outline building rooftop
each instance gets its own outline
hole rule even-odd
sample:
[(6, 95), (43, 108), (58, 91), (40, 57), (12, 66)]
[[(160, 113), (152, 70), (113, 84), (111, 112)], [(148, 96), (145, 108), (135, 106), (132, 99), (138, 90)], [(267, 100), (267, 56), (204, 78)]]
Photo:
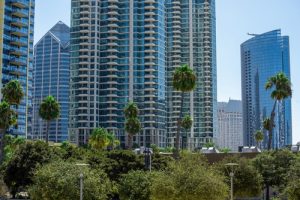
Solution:
[(66, 45), (70, 40), (70, 29), (67, 25), (60, 21), (58, 23), (51, 28), (49, 32), (53, 34), (57, 39), (59, 39), (62, 44), (62, 45)]

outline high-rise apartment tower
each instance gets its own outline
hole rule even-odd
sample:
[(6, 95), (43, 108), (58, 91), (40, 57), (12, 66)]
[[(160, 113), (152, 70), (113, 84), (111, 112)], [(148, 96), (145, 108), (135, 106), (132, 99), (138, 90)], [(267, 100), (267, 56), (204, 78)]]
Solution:
[(32, 109), (31, 106), (31, 100), (32, 96), (31, 92), (32, 86), (32, 72), (33, 50), (34, 13), (35, 0), (1, 0), (0, 3), (0, 76), (0, 96), (2, 99), (1, 89), (5, 84), (11, 80), (19, 80), (24, 90), (24, 97), (17, 109), (18, 117), (18, 125), (10, 128), (9, 132), (14, 135), (20, 135), (26, 137), (27, 133), (31, 131), (31, 119), (30, 114)]
[(124, 128), (124, 107), (130, 101), (136, 102), (140, 110), (139, 117), (142, 123), (142, 132), (133, 140), (141, 145), (148, 146), (152, 143), (162, 147), (166, 145), (166, 118), (165, 75), (165, 9), (164, 0), (79, 0), (72, 0), (71, 35), (71, 72), (70, 95), (71, 99), (70, 106), (70, 138), (80, 144), (86, 143), (89, 135), (94, 128), (103, 127), (114, 133), (122, 141), (122, 146), (126, 146), (126, 134)]
[(177, 122), (180, 112), (180, 105), (181, 97), (180, 92), (174, 90), (172, 86), (172, 81), (173, 73), (176, 68), (184, 64), (188, 64), (194, 71), (197, 77), (197, 88), (190, 94), (184, 96), (184, 115), (189, 114), (193, 119), (193, 126), (186, 139), (187, 145), (190, 149), (201, 146), (208, 142), (212, 142), (214, 136), (217, 132), (217, 90), (216, 57), (216, 31), (215, 0), (165, 0), (166, 10), (166, 69), (167, 91), (167, 130), (169, 138), (169, 142), (172, 146), (175, 142), (175, 136), (177, 129)]

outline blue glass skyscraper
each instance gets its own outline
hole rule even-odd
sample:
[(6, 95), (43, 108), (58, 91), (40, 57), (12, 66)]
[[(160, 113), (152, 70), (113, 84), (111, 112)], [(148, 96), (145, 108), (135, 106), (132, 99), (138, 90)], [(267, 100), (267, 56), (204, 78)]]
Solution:
[(58, 119), (50, 123), (49, 132), (49, 141), (58, 142), (62, 142), (68, 139), (68, 132), (69, 90), (69, 76), (70, 60), (69, 52), (70, 28), (62, 22), (58, 22), (55, 26), (50, 29), (37, 43), (34, 48), (34, 68), (33, 73), (34, 77), (33, 82), (33, 120), (32, 133), (28, 136), (32, 139), (44, 139), (46, 134), (46, 123), (39, 117), (39, 107), (43, 99), (49, 95), (53, 95), (60, 105), (60, 115)]
[(32, 86), (32, 72), (33, 50), (34, 13), (35, 0), (1, 0), (0, 5), (0, 82), (0, 96), (2, 98), (1, 89), (5, 84), (11, 80), (19, 80), (23, 88), (25, 95), (21, 103), (17, 108), (18, 118), (18, 125), (10, 128), (9, 133), (16, 135), (21, 135), (26, 137), (27, 133), (31, 131), (31, 120), (30, 116), (31, 110), (31, 100), (32, 96), (31, 92)]
[[(254, 133), (258, 130), (262, 129), (262, 121), (266, 118), (270, 116), (274, 102), (270, 97), (271, 91), (265, 91), (265, 84), (270, 77), (282, 72), (290, 79), (289, 41), (289, 36), (281, 36), (281, 30), (275, 30), (262, 34), (256, 35), (252, 38), (248, 40), (241, 45), (242, 87), (243, 115), (243, 123), (244, 145), (255, 145)], [(273, 139), (272, 144), (273, 148), (279, 148), (292, 143), (292, 127), (291, 104), (291, 99), (289, 98), (277, 104), (275, 120), (275, 126), (273, 130)], [(266, 131), (264, 131), (265, 135), (264, 145), (266, 147), (268, 135)]]

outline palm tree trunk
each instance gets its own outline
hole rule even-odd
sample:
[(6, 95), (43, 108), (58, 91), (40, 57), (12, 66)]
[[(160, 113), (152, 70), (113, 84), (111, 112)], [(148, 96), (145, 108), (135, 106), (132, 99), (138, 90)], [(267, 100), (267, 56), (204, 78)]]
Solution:
[(128, 133), (128, 147), (131, 151), (132, 147), (132, 138), (131, 134)]
[(5, 156), (4, 152), (5, 146), (5, 141), (6, 129), (0, 129), (0, 133), (2, 136), (2, 138), (0, 142), (0, 163), (1, 165), (4, 159), (4, 154)]
[(270, 192), (269, 191), (270, 187), (267, 183), (266, 188), (266, 200), (270, 200), (270, 195), (269, 194)]
[(180, 137), (181, 124), (183, 112), (184, 95), (184, 92), (181, 92), (181, 100), (180, 115), (177, 121), (177, 127), (176, 140), (175, 149), (176, 147), (175, 156), (177, 158), (179, 158), (179, 154), (180, 142), (179, 143)]
[(49, 143), (49, 131), (50, 121), (47, 121), (46, 134), (46, 142), (48, 146)]
[(268, 145), (268, 149), (269, 151), (272, 147), (272, 142), (273, 130), (274, 124), (275, 112), (277, 101), (278, 100), (275, 100), (271, 114), (270, 122), (269, 127), (270, 125), (269, 130), (269, 136)]

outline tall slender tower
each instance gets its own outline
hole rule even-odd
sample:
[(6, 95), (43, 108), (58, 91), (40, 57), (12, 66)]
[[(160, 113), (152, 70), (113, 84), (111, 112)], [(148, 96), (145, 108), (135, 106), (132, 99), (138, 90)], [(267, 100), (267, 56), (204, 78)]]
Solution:
[(60, 105), (60, 115), (58, 119), (50, 123), (49, 136), (49, 141), (58, 142), (62, 142), (68, 139), (68, 118), (69, 96), (68, 94), (69, 90), (69, 70), (70, 66), (69, 55), (69, 48), (70, 28), (62, 22), (58, 22), (55, 26), (50, 29), (37, 43), (34, 48), (34, 68), (33, 73), (34, 77), (33, 82), (33, 119), (32, 134), (29, 133), (29, 138), (34, 139), (43, 139), (46, 135), (46, 125), (39, 115), (39, 107), (43, 99), (49, 95), (54, 96)]
[(126, 146), (126, 134), (124, 128), (124, 107), (130, 101), (136, 102), (140, 110), (139, 117), (142, 123), (142, 131), (133, 140), (143, 146), (148, 146), (152, 143), (162, 147), (166, 145), (166, 129), (165, 125), (166, 115), (165, 78), (165, 10), (164, 0), (106, 0), (102, 1), (80, 0), (72, 0), (71, 43), (71, 77), (70, 94), (71, 98), (70, 119), (70, 135), (77, 143), (82, 144), (86, 143), (91, 130), (97, 127), (103, 127), (114, 133), (121, 139), (122, 146)]
[(2, 0), (0, 3), (0, 76), (0, 96), (2, 99), (1, 89), (5, 84), (11, 80), (19, 80), (23, 88), (25, 95), (20, 105), (16, 108), (18, 115), (18, 125), (10, 128), (9, 133), (16, 135), (27, 136), (27, 131), (31, 132), (31, 119), (30, 114), (32, 109), (31, 106), (32, 96), (31, 92), (32, 86), (32, 72), (33, 50), (34, 13), (35, 0)]
[[(254, 134), (256, 131), (262, 129), (262, 123), (265, 118), (270, 117), (274, 102), (271, 98), (271, 91), (266, 91), (264, 87), (268, 79), (280, 72), (282, 72), (290, 79), (289, 41), (288, 36), (281, 36), (281, 30), (275, 30), (265, 33), (256, 35), (242, 44), (241, 46), (242, 88), (243, 116), (244, 145), (255, 145)], [(276, 104), (275, 126), (273, 130), (273, 140), (272, 144), (273, 148), (278, 148), (292, 144), (291, 98), (290, 98)], [(264, 147), (267, 147), (267, 140), (268, 136), (266, 130), (265, 133)]]
[(167, 35), (166, 44), (167, 96), (167, 129), (170, 144), (174, 146), (175, 140), (175, 136), (177, 128), (177, 122), (180, 112), (180, 105), (181, 97), (180, 92), (174, 90), (172, 86), (172, 82), (173, 73), (176, 68), (184, 64), (188, 64), (193, 69), (197, 76), (197, 88), (190, 94), (184, 96), (184, 115), (189, 114), (193, 119), (193, 126), (190, 132), (187, 136), (182, 138), (189, 148), (193, 149), (213, 140), (214, 135), (217, 133), (217, 91), (216, 68), (216, 41), (215, 4), (215, 0), (166, 0), (166, 27)]

